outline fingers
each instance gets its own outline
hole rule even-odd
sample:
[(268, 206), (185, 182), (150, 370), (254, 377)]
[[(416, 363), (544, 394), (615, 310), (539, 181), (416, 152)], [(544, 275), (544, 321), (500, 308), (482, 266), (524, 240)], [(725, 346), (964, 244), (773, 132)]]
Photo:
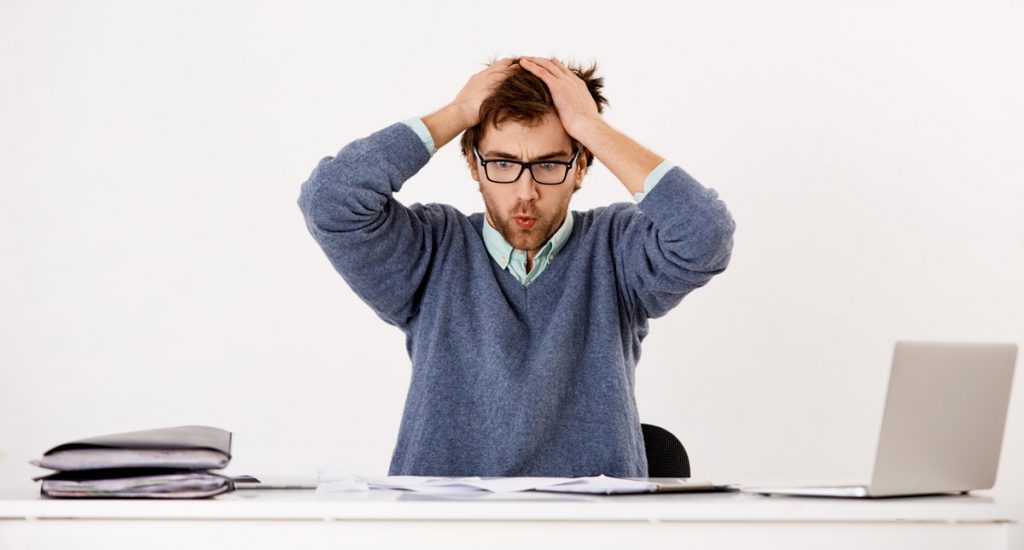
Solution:
[(512, 68), (512, 62), (510, 58), (505, 58), (496, 60), (475, 74), (480, 75), (502, 74), (506, 73)]
[(486, 70), (493, 70), (500, 71), (509, 69), (512, 65), (512, 61), (511, 58), (503, 58), (495, 61), (490, 65), (488, 66)]
[(561, 73), (567, 76), (575, 76), (575, 74), (560, 61), (556, 58), (552, 57), (551, 60), (552, 64), (561, 71)]
[(531, 57), (529, 60), (543, 67), (553, 74), (572, 74), (555, 58), (551, 58)]
[(544, 80), (550, 86), (551, 83), (544, 77), (547, 75), (554, 79), (564, 79), (570, 82), (579, 79), (576, 75), (555, 58), (550, 59), (534, 57), (524, 57), (527, 64), (522, 65)]
[(551, 92), (556, 111), (563, 126), (570, 135), (577, 138), (586, 131), (587, 121), (599, 117), (598, 108), (584, 81), (556, 59), (548, 59), (525, 56), (519, 60), (522, 67), (541, 79)]
[(554, 88), (558, 82), (561, 75), (553, 72), (548, 68), (535, 61), (532, 58), (528, 59), (523, 58), (520, 62), (521, 66), (540, 78), (549, 88)]
[(488, 87), (496, 85), (509, 75), (512, 67), (512, 61), (508, 58), (503, 58), (496, 61), (484, 69), (477, 73), (476, 78), (482, 79), (487, 82)]
[(520, 61), (521, 65), (546, 81), (548, 77), (556, 77), (555, 68), (542, 64), (545, 60), (541, 60), (540, 58), (524, 57)]

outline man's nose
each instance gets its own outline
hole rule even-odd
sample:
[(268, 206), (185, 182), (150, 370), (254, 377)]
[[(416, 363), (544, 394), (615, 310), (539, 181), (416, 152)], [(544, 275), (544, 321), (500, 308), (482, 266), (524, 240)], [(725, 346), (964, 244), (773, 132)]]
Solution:
[(528, 202), (536, 200), (539, 195), (537, 188), (538, 184), (533, 180), (532, 172), (528, 169), (524, 169), (517, 180), (512, 184), (515, 188), (516, 197), (518, 201)]

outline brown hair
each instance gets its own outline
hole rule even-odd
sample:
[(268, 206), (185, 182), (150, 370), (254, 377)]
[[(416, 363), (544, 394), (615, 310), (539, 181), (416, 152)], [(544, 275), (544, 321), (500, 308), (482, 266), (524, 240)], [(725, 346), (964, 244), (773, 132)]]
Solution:
[[(536, 125), (548, 113), (555, 111), (554, 103), (549, 89), (541, 79), (519, 65), (519, 57), (512, 58), (512, 65), (510, 73), (480, 105), (480, 123), (466, 130), (462, 135), (460, 142), (463, 155), (469, 159), (474, 146), (478, 144), (487, 127), (499, 128), (502, 123), (510, 119), (526, 125)], [(567, 68), (586, 83), (588, 89), (596, 104), (600, 114), (609, 101), (602, 95), (603, 77), (595, 77), (596, 63), (585, 69), (566, 63)], [(574, 145), (586, 159), (586, 171), (592, 166), (594, 154), (570, 136)]]

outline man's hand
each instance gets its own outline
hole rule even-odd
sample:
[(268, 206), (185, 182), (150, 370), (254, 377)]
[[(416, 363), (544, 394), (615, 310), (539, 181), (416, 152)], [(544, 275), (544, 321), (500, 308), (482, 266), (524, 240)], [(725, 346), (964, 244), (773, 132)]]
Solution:
[(553, 101), (562, 125), (568, 134), (577, 140), (583, 142), (583, 135), (592, 124), (601, 119), (597, 105), (584, 81), (556, 59), (523, 56), (520, 60), (520, 66), (542, 79), (551, 92)]
[(644, 191), (644, 182), (647, 176), (662, 162), (662, 158), (613, 128), (600, 116), (597, 106), (584, 81), (557, 60), (534, 57), (524, 57), (519, 61), (523, 68), (538, 76), (548, 86), (560, 120), (566, 132), (588, 149), (607, 166), (632, 194)]
[(479, 123), (479, 112), (481, 104), (508, 75), (512, 62), (508, 57), (496, 61), (483, 70), (473, 75), (460, 91), (452, 102), (435, 113), (421, 118), (431, 134), (436, 148), (439, 149), (463, 131)]
[(504, 58), (496, 61), (483, 70), (473, 75), (457, 95), (452, 104), (458, 106), (465, 114), (465, 128), (473, 127), (480, 122), (479, 113), (481, 104), (508, 75), (513, 61), (509, 58)]

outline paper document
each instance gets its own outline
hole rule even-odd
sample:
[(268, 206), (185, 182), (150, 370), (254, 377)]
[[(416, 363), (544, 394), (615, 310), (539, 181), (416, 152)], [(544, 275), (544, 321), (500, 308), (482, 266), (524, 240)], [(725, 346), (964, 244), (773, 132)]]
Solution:
[(601, 475), (588, 477), (570, 478), (548, 477), (506, 477), (500, 478), (456, 477), (392, 476), (380, 478), (366, 478), (355, 476), (331, 480), (321, 480), (317, 487), (317, 492), (363, 491), (377, 489), (403, 490), (426, 494), (493, 493), (507, 493), (529, 491), (600, 494), (629, 494), (671, 491), (705, 491), (726, 490), (727, 486), (717, 486), (708, 482), (696, 482), (685, 479), (661, 480), (642, 480), (617, 478)]
[(166, 473), (141, 469), (134, 473), (130, 470), (83, 472), (65, 472), (52, 475), (42, 479), (41, 494), (51, 497), (108, 497), (131, 498), (198, 498), (212, 496), (229, 491), (233, 488), (232, 481), (227, 477), (202, 471), (184, 472), (171, 471)]

